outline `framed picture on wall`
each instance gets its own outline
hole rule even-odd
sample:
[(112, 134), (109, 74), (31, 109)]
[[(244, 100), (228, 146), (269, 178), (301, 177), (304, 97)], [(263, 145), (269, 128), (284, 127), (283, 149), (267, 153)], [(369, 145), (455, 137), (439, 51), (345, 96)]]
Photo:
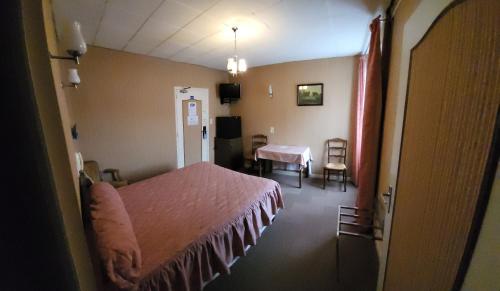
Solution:
[(323, 106), (323, 83), (316, 83), (314, 84), (303, 84), (297, 85), (297, 106)]

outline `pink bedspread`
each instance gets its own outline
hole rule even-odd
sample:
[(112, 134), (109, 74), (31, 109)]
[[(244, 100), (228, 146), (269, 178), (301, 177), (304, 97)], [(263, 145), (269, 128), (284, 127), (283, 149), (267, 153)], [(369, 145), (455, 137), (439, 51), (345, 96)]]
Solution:
[(208, 163), (200, 163), (118, 189), (129, 215), (141, 249), (143, 262), (139, 290), (201, 290), (204, 283), (210, 280), (217, 272), (229, 273), (228, 265), (235, 257), (245, 255), (245, 245), (254, 245), (260, 234), (259, 230), (265, 225), (271, 224), (271, 218), (283, 204), (280, 186), (276, 181), (242, 174)]

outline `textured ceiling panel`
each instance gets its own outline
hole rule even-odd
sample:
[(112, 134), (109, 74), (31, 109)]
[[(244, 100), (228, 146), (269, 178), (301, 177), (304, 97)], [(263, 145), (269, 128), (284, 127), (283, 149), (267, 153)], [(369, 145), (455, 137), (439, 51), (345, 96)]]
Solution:
[(176, 1), (188, 7), (190, 7), (197, 10), (201, 12), (206, 10), (210, 8), (215, 4), (218, 2), (220, 2), (220, 0), (180, 0)]
[(129, 0), (111, 0), (107, 2), (106, 8), (99, 27), (99, 30), (96, 36), (95, 45), (116, 49), (123, 49), (140, 28), (162, 2), (161, 0), (143, 0), (139, 1)]
[(150, 53), (150, 55), (162, 58), (169, 58), (173, 55), (181, 50), (186, 48), (187, 46), (185, 45), (169, 41), (167, 41), (155, 49)]
[(105, 0), (80, 0), (62, 1), (58, 1), (53, 1), (53, 7), (58, 37), (64, 42), (67, 38), (67, 33), (71, 23), (74, 21), (80, 21), (82, 32), (87, 43), (93, 44), (100, 20), (105, 10)]
[(201, 39), (202, 35), (196, 32), (192, 32), (185, 29), (182, 29), (177, 33), (170, 38), (169, 37), (169, 41), (185, 45), (185, 46), (189, 46), (195, 43)]
[(188, 23), (191, 20), (201, 13), (200, 11), (189, 6), (186, 6), (185, 4), (173, 1), (164, 1), (158, 10), (152, 15), (151, 19), (165, 22), (174, 25), (181, 27)]
[(57, 31), (59, 36), (64, 39), (65, 27), (74, 20), (80, 21), (85, 38), (89, 44), (196, 64), (219, 69), (225, 69), (226, 61), (233, 53), (234, 37), (231, 27), (238, 26), (238, 55), (245, 58), (250, 67), (282, 62), (331, 57), (357, 55), (365, 49), (369, 36), (368, 26), (371, 20), (383, 11), (389, 0), (140, 0), (53, 0)]
[(162, 21), (156, 19), (154, 20), (150, 19), (134, 37), (130, 41), (125, 48), (126, 52), (127, 51), (144, 54), (148, 54), (155, 48), (159, 45), (168, 37), (180, 30), (180, 27), (175, 26)]
[(194, 20), (185, 27), (185, 30), (195, 33), (198, 33), (202, 38), (206, 38), (211, 36), (226, 29), (222, 22), (215, 18), (210, 17), (205, 15), (202, 15)]

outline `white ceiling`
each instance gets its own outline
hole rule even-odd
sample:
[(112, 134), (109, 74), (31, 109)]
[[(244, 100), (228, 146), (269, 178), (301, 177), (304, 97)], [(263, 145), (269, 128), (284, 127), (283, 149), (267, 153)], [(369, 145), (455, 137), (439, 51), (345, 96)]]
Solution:
[(389, 0), (184, 0), (52, 0), (58, 36), (64, 40), (69, 23), (75, 20), (80, 21), (86, 42), (92, 45), (152, 56), (225, 70), (227, 58), (233, 55), (234, 36), (231, 30), (231, 26), (238, 26), (238, 55), (246, 59), (249, 67), (291, 61), (355, 55), (363, 51), (368, 42), (370, 21), (386, 7)]

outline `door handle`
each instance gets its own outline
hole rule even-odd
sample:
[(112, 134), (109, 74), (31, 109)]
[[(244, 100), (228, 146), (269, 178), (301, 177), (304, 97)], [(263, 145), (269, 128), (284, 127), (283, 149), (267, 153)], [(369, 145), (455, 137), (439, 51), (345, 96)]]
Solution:
[(383, 197), (388, 197), (389, 200), (388, 201), (387, 213), (389, 214), (390, 213), (391, 205), (392, 205), (393, 187), (391, 186), (389, 186), (388, 192), (386, 192), (382, 193)]
[(206, 139), (207, 131), (206, 126), (203, 126), (202, 129), (202, 139)]

